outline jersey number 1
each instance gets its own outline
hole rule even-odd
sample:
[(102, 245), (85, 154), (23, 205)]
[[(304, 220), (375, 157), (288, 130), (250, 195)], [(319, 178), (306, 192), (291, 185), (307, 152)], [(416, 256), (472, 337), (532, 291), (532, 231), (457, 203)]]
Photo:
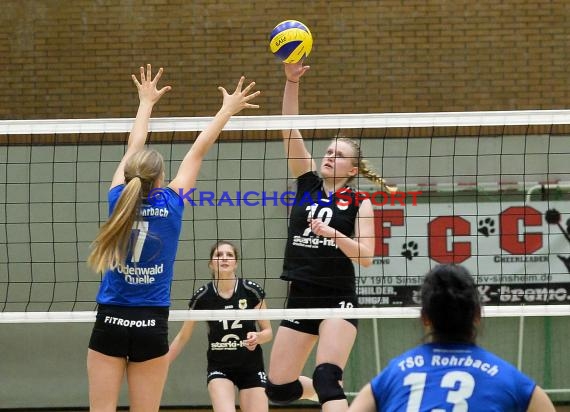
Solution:
[(135, 263), (139, 263), (142, 252), (143, 246), (146, 239), (148, 233), (149, 223), (148, 221), (139, 221), (134, 223), (132, 231), (133, 231), (134, 245), (131, 258), (131, 262)]

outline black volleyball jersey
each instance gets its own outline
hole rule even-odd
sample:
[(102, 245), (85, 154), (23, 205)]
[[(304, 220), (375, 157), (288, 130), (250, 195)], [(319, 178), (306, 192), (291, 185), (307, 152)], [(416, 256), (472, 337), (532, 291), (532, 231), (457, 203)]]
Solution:
[(356, 194), (349, 186), (338, 191), (343, 193), (343, 199), (339, 198), (337, 193), (325, 194), (323, 187), (323, 180), (313, 170), (302, 175), (297, 178), (297, 189), (295, 202), (291, 209), (283, 271), (281, 278), (287, 280), (295, 280), (347, 291), (355, 291), (355, 272), (353, 263), (337, 246), (334, 240), (316, 235), (310, 231), (308, 220), (310, 217), (320, 219), (348, 237), (353, 237), (356, 218), (359, 208), (355, 201)]
[[(263, 369), (263, 361), (261, 345), (257, 345), (254, 351), (250, 351), (243, 345), (243, 341), (247, 339), (247, 332), (256, 331), (256, 320), (220, 320), (218, 321), (208, 321), (208, 349), (207, 353), (208, 363), (208, 368), (222, 368)], [(250, 280), (237, 278), (233, 295), (228, 299), (220, 297), (213, 281), (197, 290), (189, 302), (189, 308), (195, 310), (246, 309), (251, 309), (257, 306), (265, 297), (265, 293), (261, 286)]]

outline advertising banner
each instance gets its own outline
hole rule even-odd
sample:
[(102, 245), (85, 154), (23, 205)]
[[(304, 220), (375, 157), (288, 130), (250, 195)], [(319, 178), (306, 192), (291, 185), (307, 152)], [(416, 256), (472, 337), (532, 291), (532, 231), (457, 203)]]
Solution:
[(419, 304), (419, 290), (424, 276), (434, 265), (450, 263), (465, 265), (475, 277), (484, 303), (489, 305), (538, 304), (570, 304), (570, 202), (550, 201), (525, 203), (505, 202), (403, 204), (385, 205), (375, 209), (375, 250), (373, 264), (367, 268), (356, 266), (357, 288), (360, 306), (409, 306)]

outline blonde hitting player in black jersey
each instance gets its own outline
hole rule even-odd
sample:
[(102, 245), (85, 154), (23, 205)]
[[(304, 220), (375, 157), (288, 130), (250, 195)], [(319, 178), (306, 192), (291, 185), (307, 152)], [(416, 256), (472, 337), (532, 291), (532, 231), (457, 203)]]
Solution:
[[(357, 306), (354, 263), (368, 267), (372, 262), (374, 247), (373, 209), (370, 199), (358, 199), (348, 184), (359, 174), (388, 189), (382, 178), (372, 172), (363, 158), (359, 145), (351, 139), (336, 138), (329, 144), (317, 174), (317, 166), (305, 145), (300, 130), (292, 129), (282, 131), (290, 172), (297, 180), (297, 195), (291, 211), (282, 278), (290, 282), (286, 308), (348, 308)], [(289, 319), (281, 322), (271, 352), (266, 394), (273, 403), (286, 404), (300, 398), (313, 399), (317, 396), (324, 412), (345, 411), (348, 405), (342, 386), (342, 375), (357, 334), (356, 321), (337, 319), (313, 320)], [(300, 63), (284, 64), (286, 79), (283, 100), (282, 115), (299, 115), (299, 81), (309, 68)], [(312, 378), (300, 376), (309, 355), (316, 344), (316, 366)]]
[[(272, 330), (269, 320), (221, 320), (208, 322), (207, 384), (214, 412), (235, 412), (235, 386), (239, 391), (240, 408), (244, 412), (268, 412), (268, 402), (264, 391), (266, 380), (261, 344), (268, 342), (272, 339)], [(213, 281), (196, 290), (188, 305), (192, 310), (247, 309), (266, 308), (264, 290), (255, 282), (235, 276), (238, 259), (237, 249), (231, 242), (219, 241), (211, 249), (209, 266), (213, 274)], [(184, 346), (191, 338), (195, 325), (195, 321), (186, 321), (170, 346), (169, 358), (171, 362), (178, 356)]]

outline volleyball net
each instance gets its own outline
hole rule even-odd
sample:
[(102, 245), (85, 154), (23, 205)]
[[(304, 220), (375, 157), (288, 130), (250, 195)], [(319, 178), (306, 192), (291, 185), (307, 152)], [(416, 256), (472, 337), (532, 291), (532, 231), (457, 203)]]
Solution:
[[(570, 116), (568, 111), (433, 113), (308, 116), (244, 116), (232, 118), (204, 163), (195, 189), (183, 195), (187, 204), (172, 287), (173, 311), (184, 310), (190, 293), (211, 278), (207, 265), (210, 246), (219, 239), (234, 240), (241, 252), (240, 274), (263, 285), (271, 311), (265, 313), (271, 320), (287, 317), (281, 309), (287, 290), (279, 279), (287, 227), (287, 213), (295, 189), (283, 153), (280, 129), (301, 128), (310, 151), (318, 162), (332, 136), (341, 135), (358, 140), (369, 163), (398, 191), (388, 196), (362, 179), (356, 183), (361, 198), (370, 198), (375, 208), (375, 255), (371, 268), (356, 267), (360, 309), (316, 312), (300, 316), (404, 317), (414, 312), (407, 309), (418, 304), (418, 291), (424, 274), (437, 263), (460, 263), (468, 266), (476, 277), (488, 316), (511, 316), (524, 304), (527, 315), (562, 314), (570, 302), (570, 177), (568, 139)], [(108, 217), (106, 196), (114, 169), (122, 156), (133, 119), (2, 121), (0, 125), (0, 169), (5, 177), (0, 183), (0, 322), (23, 321), (92, 321), (100, 276), (90, 272), (84, 263), (99, 225)], [(168, 176), (172, 179), (189, 145), (211, 118), (164, 118), (151, 120), (149, 145), (164, 154)], [(175, 318), (190, 316), (221, 316), (172, 312)]]
[[(492, 349), (513, 354), (511, 361), (537, 378), (553, 394), (567, 400), (568, 362), (564, 355), (570, 327), (570, 169), (569, 162), (570, 111), (435, 113), (308, 116), (240, 116), (232, 118), (203, 163), (195, 191), (188, 193), (172, 288), (171, 320), (322, 318), (361, 318), (359, 336), (347, 370), (347, 391), (354, 392), (379, 370), (384, 361), (418, 342), (422, 334), (417, 322), (420, 286), (424, 274), (437, 263), (458, 263), (467, 266), (476, 278), (487, 316), (481, 340)], [(95, 298), (101, 278), (84, 264), (100, 224), (107, 218), (107, 194), (113, 173), (124, 152), (133, 119), (0, 121), (0, 323), (93, 322), (95, 315)], [(388, 196), (361, 179), (354, 183), (363, 198), (370, 198), (374, 206), (375, 248), (372, 266), (355, 268), (360, 308), (283, 310), (288, 285), (280, 279), (291, 196), (295, 189), (283, 151), (281, 129), (300, 128), (317, 165), (332, 137), (340, 135), (359, 141), (365, 158), (398, 192)], [(240, 250), (239, 275), (257, 282), (267, 291), (267, 311), (188, 311), (186, 303), (195, 290), (212, 279), (208, 266), (210, 247), (219, 239), (234, 241)], [(173, 178), (185, 153), (211, 118), (152, 118), (148, 145), (164, 154), (167, 179)]]

